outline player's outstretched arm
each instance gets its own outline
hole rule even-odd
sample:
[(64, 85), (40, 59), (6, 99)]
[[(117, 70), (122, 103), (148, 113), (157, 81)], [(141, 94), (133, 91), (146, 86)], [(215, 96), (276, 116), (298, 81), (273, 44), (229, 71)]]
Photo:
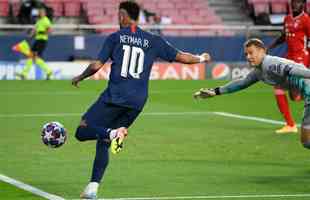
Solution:
[(212, 89), (204, 88), (202, 88), (198, 91), (194, 93), (194, 98), (201, 98), (203, 99), (213, 97), (217, 95), (232, 93), (242, 90), (250, 86), (259, 81), (255, 70), (251, 72), (244, 78), (239, 79), (235, 80), (232, 81), (223, 86)]
[(213, 97), (220, 94), (219, 92), (219, 88), (214, 88), (216, 89), (210, 88), (211, 89), (207, 88), (201, 88), (199, 91), (195, 92), (193, 96), (194, 96), (195, 99), (201, 98), (202, 99)]
[(174, 59), (178, 62), (186, 64), (193, 64), (205, 62), (209, 62), (211, 61), (211, 57), (208, 53), (204, 53), (200, 55), (194, 55), (190, 53), (184, 52), (179, 51), (176, 56), (176, 59)]
[(80, 82), (86, 78), (96, 73), (103, 65), (100, 61), (96, 61), (96, 62), (91, 63), (85, 70), (83, 73), (77, 76), (72, 79), (72, 85), (76, 87), (80, 86), (79, 85), (79, 81)]

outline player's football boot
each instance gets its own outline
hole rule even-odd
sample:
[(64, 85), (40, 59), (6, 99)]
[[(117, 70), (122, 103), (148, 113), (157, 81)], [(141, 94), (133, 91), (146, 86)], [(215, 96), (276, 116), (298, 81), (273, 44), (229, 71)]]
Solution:
[(46, 79), (47, 80), (51, 80), (53, 74), (54, 73), (50, 72), (48, 74), (47, 72)]
[(86, 193), (82, 192), (80, 196), (81, 199), (97, 199), (97, 194), (95, 193)]
[(21, 79), (22, 80), (26, 80), (27, 78), (23, 73), (19, 73), (17, 72), (16, 71), (15, 76)]
[(112, 135), (115, 130), (115, 136), (111, 141), (111, 152), (114, 154), (116, 154), (120, 152), (123, 148), (123, 142), (128, 133), (126, 128), (122, 127), (111, 131)]
[(298, 129), (296, 125), (292, 126), (286, 125), (285, 126), (275, 131), (277, 134), (284, 134), (293, 133), (297, 133), (298, 131)]
[(97, 193), (99, 184), (94, 182), (89, 183), (85, 188), (84, 191), (80, 194), (80, 198), (83, 199), (97, 199)]

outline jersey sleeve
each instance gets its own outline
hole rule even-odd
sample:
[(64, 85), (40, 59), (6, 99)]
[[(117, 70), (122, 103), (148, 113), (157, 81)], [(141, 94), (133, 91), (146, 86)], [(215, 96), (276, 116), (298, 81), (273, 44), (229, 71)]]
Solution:
[(308, 16), (305, 21), (306, 30), (306, 34), (308, 41), (310, 38), (310, 17)]
[(259, 81), (258, 75), (258, 71), (256, 70), (254, 70), (250, 72), (245, 78), (239, 79), (232, 81), (225, 85), (220, 87), (220, 93), (223, 94), (231, 93), (239, 91), (246, 88), (255, 83)]
[(289, 69), (288, 74), (292, 76), (295, 76), (303, 78), (310, 79), (310, 70), (304, 66), (300, 64), (297, 64), (297, 62), (294, 66)]
[(108, 36), (104, 43), (102, 48), (99, 53), (98, 58), (99, 61), (101, 61), (101, 63), (105, 63), (111, 56), (113, 51), (114, 44), (113, 43), (113, 34), (109, 36)]
[(174, 47), (167, 41), (165, 41), (162, 37), (158, 36), (157, 37), (156, 46), (158, 54), (156, 55), (160, 58), (167, 61), (171, 62), (175, 61), (176, 56), (179, 51)]

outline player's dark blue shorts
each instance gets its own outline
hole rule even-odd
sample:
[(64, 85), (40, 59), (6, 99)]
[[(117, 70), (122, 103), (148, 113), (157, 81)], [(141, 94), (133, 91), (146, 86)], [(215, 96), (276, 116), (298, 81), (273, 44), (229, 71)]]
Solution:
[(37, 52), (37, 53), (41, 58), (42, 56), (42, 55), (47, 45), (47, 41), (45, 40), (35, 40), (35, 41), (32, 46), (31, 49), (33, 52)]
[(97, 101), (93, 104), (83, 116), (82, 118), (84, 121), (85, 119), (87, 124), (91, 125), (102, 126), (102, 127), (115, 129), (120, 127), (124, 127), (128, 128), (135, 120), (140, 113), (142, 111), (135, 109), (121, 106), (104, 102), (101, 96), (100, 96)]

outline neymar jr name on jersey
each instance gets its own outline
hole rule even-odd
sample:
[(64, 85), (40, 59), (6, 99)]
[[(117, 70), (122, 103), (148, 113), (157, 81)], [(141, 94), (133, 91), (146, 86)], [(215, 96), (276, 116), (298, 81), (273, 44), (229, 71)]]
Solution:
[(120, 43), (125, 44), (139, 46), (144, 48), (148, 48), (149, 46), (149, 40), (140, 38), (141, 37), (136, 37), (128, 35), (120, 35)]

